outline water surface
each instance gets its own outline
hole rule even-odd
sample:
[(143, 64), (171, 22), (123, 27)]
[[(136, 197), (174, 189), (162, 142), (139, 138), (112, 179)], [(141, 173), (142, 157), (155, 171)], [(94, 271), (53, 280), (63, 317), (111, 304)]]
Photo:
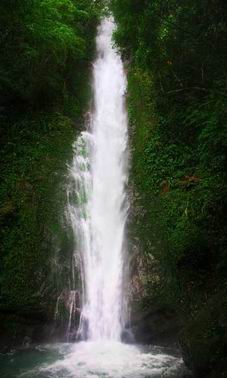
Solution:
[(166, 348), (143, 346), (129, 345), (118, 342), (103, 341), (101, 342), (83, 342), (72, 344), (67, 344), (37, 345), (30, 349), (13, 352), (7, 355), (0, 355), (0, 377), (3, 378), (27, 378), (121, 378), (182, 378), (185, 372), (182, 360), (175, 351)]

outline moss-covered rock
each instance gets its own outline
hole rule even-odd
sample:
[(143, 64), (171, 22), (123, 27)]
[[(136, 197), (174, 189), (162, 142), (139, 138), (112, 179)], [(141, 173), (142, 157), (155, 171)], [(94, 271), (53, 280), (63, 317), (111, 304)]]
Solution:
[(63, 278), (63, 268), (59, 263), (64, 253), (64, 260), (67, 261), (67, 256), (70, 252), (69, 239), (64, 223), (64, 209), (66, 202), (66, 186), (67, 163), (71, 155), (71, 146), (74, 136), (74, 126), (71, 120), (58, 114), (37, 114), (36, 117), (28, 117), (10, 124), (6, 124), (7, 130), (5, 134), (5, 147), (1, 150), (3, 164), (2, 165), (1, 204), (3, 204), (0, 212), (1, 226), (2, 253), (1, 276), (1, 308), (9, 307), (26, 311), (27, 308), (34, 307), (39, 311), (50, 303), (50, 298), (55, 299), (53, 293), (58, 289), (58, 280)]
[[(199, 378), (208, 376), (217, 377), (225, 376), (226, 366), (225, 358), (226, 352), (226, 304), (224, 299), (226, 295), (226, 269), (224, 268), (226, 251), (224, 239), (226, 226), (224, 218), (226, 182), (222, 164), (218, 166), (217, 171), (208, 166), (205, 170), (202, 151), (206, 148), (200, 144), (182, 141), (181, 137), (178, 138), (177, 130), (167, 138), (166, 122), (155, 105), (153, 78), (150, 72), (131, 66), (128, 72), (129, 83), (128, 100), (132, 162), (130, 182), (132, 188), (132, 212), (130, 220), (129, 232), (132, 245), (136, 252), (132, 257), (132, 268), (133, 274), (132, 287), (140, 288), (133, 293), (137, 299), (134, 311), (141, 320), (142, 328), (136, 327), (137, 336), (144, 333), (147, 339), (152, 341), (152, 334), (161, 340), (163, 332), (170, 336), (172, 330), (180, 333), (179, 339), (185, 361)], [(168, 314), (172, 314), (171, 321), (168, 321)], [(220, 197), (224, 198), (220, 205)], [(177, 327), (172, 327), (174, 321)], [(161, 324), (157, 319), (162, 319)]]

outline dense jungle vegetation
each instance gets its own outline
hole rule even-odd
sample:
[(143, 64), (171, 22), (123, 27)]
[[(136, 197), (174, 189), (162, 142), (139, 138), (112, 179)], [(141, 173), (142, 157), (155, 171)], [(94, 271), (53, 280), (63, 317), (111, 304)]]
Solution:
[[(227, 201), (227, 4), (224, 0), (109, 0), (116, 22), (115, 41), (123, 56), (128, 76), (128, 102), (131, 154), (130, 184), (133, 188), (133, 211), (129, 234), (133, 243), (137, 244), (143, 262), (141, 282), (144, 294), (139, 302), (140, 310), (146, 312), (156, 304), (177, 314), (180, 326), (179, 338), (185, 361), (199, 377), (214, 378), (227, 377), (227, 227), (226, 219)], [(0, 234), (1, 241), (0, 288), (0, 305), (1, 337), (11, 333), (15, 341), (18, 333), (25, 336), (24, 328), (36, 318), (40, 320), (52, 318), (57, 295), (70, 279), (71, 237), (64, 224), (66, 162), (71, 158), (71, 147), (76, 131), (82, 129), (83, 115), (90, 97), (89, 86), (89, 72), (94, 53), (94, 40), (104, 1), (98, 0), (0, 0), (0, 135), (1, 139)]]
[[(139, 237), (139, 246), (148, 267), (145, 276), (146, 295), (141, 306), (146, 308), (158, 301), (163, 305), (176, 310), (180, 320), (180, 341), (186, 359), (200, 377), (226, 377), (227, 371), (227, 227), (226, 219), (227, 203), (227, 68), (227, 3), (222, 0), (152, 0), (112, 0), (112, 7), (118, 27), (115, 37), (127, 64), (129, 86), (128, 101), (131, 132), (132, 156), (132, 166), (131, 179), (135, 186), (134, 206), (135, 220), (132, 226), (132, 234)], [(152, 279), (149, 269), (155, 263), (156, 279)]]
[[(63, 221), (65, 201), (64, 176), (66, 172), (66, 162), (70, 158), (72, 141), (75, 137), (75, 131), (80, 127), (82, 115), (89, 96), (89, 72), (94, 53), (94, 42), (101, 9), (101, 2), (90, 0), (2, 0), (0, 6), (0, 99), (1, 171), (0, 212), (1, 234), (0, 296), (1, 330), (4, 335), (4, 327), (15, 335), (21, 330), (16, 323), (18, 316), (49, 316), (53, 316), (53, 307), (59, 285), (67, 285), (70, 269), (70, 238), (64, 228)], [(5, 323), (11, 313), (14, 318)]]

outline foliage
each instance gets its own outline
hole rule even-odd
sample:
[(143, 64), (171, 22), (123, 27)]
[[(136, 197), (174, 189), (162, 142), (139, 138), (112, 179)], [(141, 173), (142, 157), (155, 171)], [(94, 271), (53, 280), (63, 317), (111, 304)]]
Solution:
[[(134, 207), (138, 209), (135, 213), (133, 226), (133, 234), (140, 237), (140, 246), (143, 253), (154, 256), (159, 263), (160, 285), (159, 296), (177, 310), (182, 322), (183, 344), (190, 336), (190, 332), (194, 332), (193, 341), (188, 350), (194, 360), (196, 352), (201, 346), (201, 353), (207, 353), (207, 360), (211, 355), (207, 352), (210, 343), (213, 349), (220, 348), (209, 367), (218, 365), (218, 356), (223, 355), (227, 340), (221, 339), (217, 333), (215, 343), (206, 334), (211, 322), (214, 329), (218, 329), (219, 319), (223, 315), (224, 307), (219, 307), (220, 314), (212, 310), (212, 305), (226, 294), (226, 282), (227, 243), (226, 236), (227, 182), (226, 178), (227, 146), (226, 108), (227, 102), (226, 73), (226, 51), (224, 47), (227, 41), (227, 4), (221, 0), (186, 1), (182, 2), (177, 0), (164, 1), (156, 0), (150, 1), (112, 0), (111, 4), (118, 26), (115, 38), (129, 64), (129, 89), (128, 102), (132, 139), (132, 168), (131, 179), (135, 186), (136, 193)], [(201, 335), (196, 339), (196, 327), (200, 327)], [(199, 341), (203, 336), (207, 347)], [(150, 286), (150, 296), (152, 297), (154, 288)], [(212, 315), (210, 320), (208, 313), (209, 305)]]
[(0, 49), (2, 58), (0, 65), (0, 90), (3, 104), (14, 101), (25, 101), (37, 106), (37, 102), (43, 104), (60, 98), (69, 92), (76, 93), (77, 89), (76, 79), (80, 74), (80, 68), (90, 61), (93, 48), (93, 41), (98, 15), (99, 6), (97, 2), (86, 0), (45, 0), (15, 1), (11, 0), (1, 2), (0, 9)]
[(102, 10), (102, 0), (2, 0), (0, 6), (0, 132), (2, 148), (0, 153), (1, 163), (0, 214), (1, 236), (0, 297), (0, 310), (9, 312), (30, 313), (42, 312), (46, 317), (53, 316), (56, 296), (69, 284), (71, 252), (72, 254), (71, 237), (64, 223), (64, 210), (66, 199), (66, 184), (67, 163), (71, 158), (71, 146), (77, 130), (81, 127), (82, 117), (89, 95), (89, 71), (94, 52), (94, 43), (97, 24)]
[[(55, 264), (59, 258), (55, 253), (58, 248), (62, 254), (67, 238), (62, 228), (64, 209), (64, 185), (65, 163), (70, 157), (70, 147), (73, 137), (73, 131), (72, 124), (68, 119), (56, 114), (51, 116), (43, 115), (37, 116), (36, 121), (30, 116), (8, 126), (8, 138), (1, 153), (2, 169), (2, 182), (0, 195), (2, 205), (0, 210), (1, 236), (2, 243), (1, 248), (1, 304), (25, 310), (30, 306), (43, 306), (48, 298), (49, 293), (57, 283), (53, 274), (56, 269)], [(48, 269), (53, 265), (51, 276)]]

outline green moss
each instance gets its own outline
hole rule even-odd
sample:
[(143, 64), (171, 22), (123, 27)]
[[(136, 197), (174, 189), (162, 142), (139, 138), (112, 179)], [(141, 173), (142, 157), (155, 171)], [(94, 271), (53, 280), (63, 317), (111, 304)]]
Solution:
[(226, 360), (227, 336), (226, 332), (227, 312), (226, 292), (222, 292), (220, 288), (220, 292), (214, 295), (209, 301), (204, 298), (199, 298), (202, 300), (199, 307), (197, 302), (197, 308), (194, 308), (193, 315), (192, 317), (189, 316), (180, 337), (182, 345), (184, 346), (186, 360), (198, 373), (202, 374), (206, 373), (207, 375), (213, 371), (211, 376), (216, 377), (220, 377), (225, 376), (223, 372), (227, 369)]
[(83, 117), (90, 99), (89, 70), (94, 54), (96, 29), (102, 10), (102, 1), (80, 0), (76, 2), (69, 0), (21, 1), (4, 1), (0, 6), (0, 17), (1, 21), (0, 32), (2, 58), (0, 66), (0, 131), (2, 146), (0, 154), (1, 164), (0, 210), (1, 242), (0, 251), (1, 255), (0, 278), (0, 311), (32, 313), (37, 312), (53, 316), (56, 298), (63, 288), (68, 288), (70, 284), (72, 249), (72, 232), (66, 227), (65, 216), (67, 176), (67, 165), (72, 157), (72, 143), (84, 123)]
[(66, 162), (71, 158), (71, 145), (74, 138), (74, 131), (72, 121), (59, 114), (48, 115), (43, 113), (7, 125), (8, 129), (5, 138), (5, 147), (2, 152), (3, 162), (3, 170), (1, 192), (1, 201), (4, 205), (1, 210), (2, 263), (1, 270), (1, 299), (2, 305), (9, 305), (18, 307), (40, 305), (45, 301), (48, 292), (52, 289), (55, 281), (51, 282), (50, 267), (57, 257), (55, 253), (59, 249), (59, 253), (63, 253), (67, 237), (66, 232), (63, 228), (63, 217), (66, 200), (65, 182), (64, 178), (67, 172)]
[[(222, 301), (226, 294), (226, 231), (226, 226), (223, 215), (226, 204), (226, 179), (221, 150), (217, 150), (212, 138), (225, 138), (223, 128), (214, 137), (212, 129), (223, 126), (217, 119), (221, 113), (222, 99), (218, 105), (210, 100), (216, 115), (211, 120), (209, 111), (196, 113), (193, 122), (204, 119), (207, 126), (207, 132), (204, 130), (191, 140), (178, 139), (179, 113), (175, 119), (176, 125), (174, 133), (173, 119), (167, 120), (161, 116), (166, 113), (157, 109), (154, 98), (154, 87), (152, 76), (147, 72), (131, 66), (129, 73), (129, 91), (128, 100), (132, 155), (132, 165), (130, 181), (134, 189), (133, 204), (134, 214), (130, 227), (130, 235), (139, 247), (142, 254), (155, 257), (150, 270), (146, 269), (147, 276), (143, 279), (144, 296), (138, 305), (141, 311), (145, 312), (158, 303), (176, 311), (181, 324), (181, 342), (187, 363), (199, 374), (212, 373), (214, 377), (223, 376), (225, 370), (226, 336), (226, 304)], [(155, 273), (160, 278), (154, 281), (149, 275)], [(180, 117), (183, 122), (187, 122), (187, 113), (184, 120), (182, 112)], [(172, 128), (171, 135), (168, 135), (167, 126)]]

